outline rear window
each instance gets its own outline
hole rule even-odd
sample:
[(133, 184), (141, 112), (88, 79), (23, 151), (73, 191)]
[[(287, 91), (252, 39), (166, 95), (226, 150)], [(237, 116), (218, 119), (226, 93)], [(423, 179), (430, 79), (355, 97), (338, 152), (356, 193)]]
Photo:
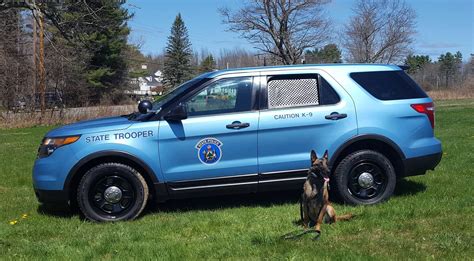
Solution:
[(381, 100), (398, 100), (405, 99), (424, 98), (428, 97), (424, 91), (403, 71), (381, 71), (377, 72), (363, 72), (351, 73), (349, 76), (374, 97)]

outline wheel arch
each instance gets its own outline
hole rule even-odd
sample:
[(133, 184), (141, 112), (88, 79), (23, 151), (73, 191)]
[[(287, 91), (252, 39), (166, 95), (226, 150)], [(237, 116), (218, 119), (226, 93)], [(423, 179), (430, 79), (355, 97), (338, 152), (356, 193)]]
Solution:
[(64, 184), (63, 190), (66, 191), (72, 206), (77, 193), (76, 189), (81, 179), (90, 168), (102, 163), (113, 162), (125, 164), (137, 170), (141, 174), (142, 174), (149, 188), (149, 193), (155, 198), (155, 189), (153, 189), (159, 182), (153, 170), (144, 162), (137, 157), (129, 153), (121, 151), (100, 151), (89, 155), (83, 158), (76, 163), (69, 173)]
[(388, 158), (394, 167), (398, 178), (404, 176), (404, 168), (403, 161), (405, 160), (405, 156), (403, 152), (397, 144), (388, 138), (380, 135), (372, 134), (365, 134), (356, 136), (347, 141), (335, 151), (331, 158), (329, 162), (329, 166), (333, 169), (333, 167), (337, 166), (342, 159), (351, 153), (355, 151), (365, 149), (369, 149), (380, 152)]

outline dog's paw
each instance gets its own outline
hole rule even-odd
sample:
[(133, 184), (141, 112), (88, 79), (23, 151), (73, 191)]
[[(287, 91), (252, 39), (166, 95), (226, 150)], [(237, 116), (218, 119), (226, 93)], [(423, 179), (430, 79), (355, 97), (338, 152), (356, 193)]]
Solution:
[(315, 232), (316, 234), (314, 238), (312, 240), (316, 241), (320, 239), (321, 232), (317, 230)]

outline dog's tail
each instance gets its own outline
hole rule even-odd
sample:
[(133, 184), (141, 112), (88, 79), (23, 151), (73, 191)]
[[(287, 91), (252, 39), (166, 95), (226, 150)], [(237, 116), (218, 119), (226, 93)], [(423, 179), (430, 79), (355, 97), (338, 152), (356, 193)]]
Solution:
[(346, 221), (352, 219), (354, 216), (355, 218), (355, 215), (351, 213), (343, 215), (340, 216), (336, 216), (336, 221)]

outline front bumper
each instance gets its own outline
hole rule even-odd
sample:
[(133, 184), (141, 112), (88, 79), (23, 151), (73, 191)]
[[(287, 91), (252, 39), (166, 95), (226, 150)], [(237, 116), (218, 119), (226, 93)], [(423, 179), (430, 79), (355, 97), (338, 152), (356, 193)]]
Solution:
[(39, 202), (45, 204), (66, 205), (67, 205), (69, 200), (69, 196), (67, 192), (63, 190), (47, 190), (35, 189), (35, 194)]
[(404, 173), (403, 177), (421, 175), (425, 174), (427, 170), (434, 170), (434, 168), (438, 165), (441, 160), (442, 156), (442, 152), (437, 153), (418, 157), (410, 158), (403, 160)]

